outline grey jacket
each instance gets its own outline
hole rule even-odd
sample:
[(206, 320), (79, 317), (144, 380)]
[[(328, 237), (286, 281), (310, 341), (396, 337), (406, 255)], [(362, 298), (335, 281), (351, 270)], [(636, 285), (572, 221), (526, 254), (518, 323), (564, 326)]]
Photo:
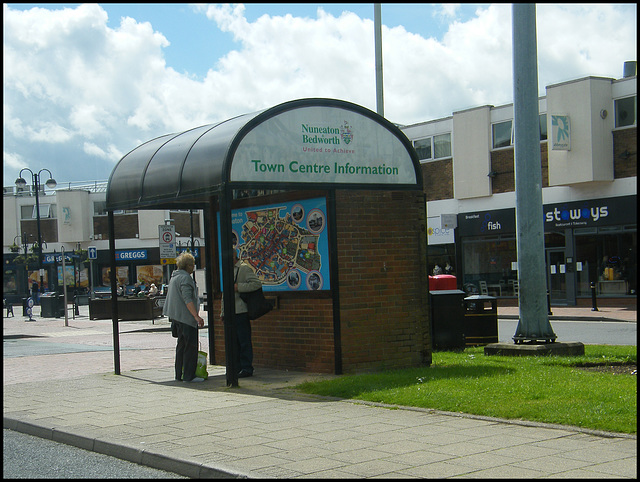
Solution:
[[(240, 296), (241, 293), (254, 291), (262, 287), (262, 283), (249, 265), (240, 260), (234, 265), (234, 284), (238, 283), (238, 291), (234, 293), (235, 295), (235, 314), (247, 313), (248, 309), (247, 305)], [(222, 303), (221, 310), (221, 315), (224, 316), (224, 303)]]
[(184, 270), (177, 270), (173, 272), (169, 283), (167, 295), (162, 314), (175, 321), (181, 322), (194, 327), (198, 327), (197, 321), (189, 311), (186, 306), (189, 302), (193, 302), (197, 311), (199, 304), (197, 287), (192, 277)]

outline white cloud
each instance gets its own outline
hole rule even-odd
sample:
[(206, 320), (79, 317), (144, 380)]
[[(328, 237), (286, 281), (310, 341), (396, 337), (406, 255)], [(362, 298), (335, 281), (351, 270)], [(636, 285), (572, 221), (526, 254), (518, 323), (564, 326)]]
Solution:
[[(336, 17), (318, 9), (315, 18), (264, 15), (251, 22), (244, 17), (244, 6), (212, 5), (197, 8), (211, 20), (212, 26), (232, 35), (237, 47), (218, 60), (203, 79), (181, 74), (166, 64), (163, 51), (171, 41), (149, 23), (125, 17), (116, 28), (108, 27), (106, 11), (97, 4), (83, 4), (74, 8), (15, 10), (4, 4), (4, 91), (5, 175), (11, 178), (16, 165), (46, 161), (57, 179), (85, 179), (91, 174), (106, 180), (116, 160), (145, 140), (269, 107), (288, 100), (305, 97), (333, 97), (351, 101), (375, 110), (375, 83), (373, 22), (348, 12)], [(502, 4), (479, 7), (470, 20), (458, 20), (458, 3), (437, 8), (439, 21), (449, 21), (448, 31), (438, 40), (413, 34), (400, 27), (383, 29), (383, 49), (385, 116), (394, 122), (407, 124), (451, 115), (452, 111), (488, 103), (496, 105), (512, 101), (511, 6)], [(542, 95), (545, 85), (586, 76), (621, 77), (623, 61), (636, 59), (636, 5), (566, 5), (544, 4), (537, 6), (539, 74)]]
[(3, 162), (5, 169), (9, 168), (11, 172), (15, 172), (15, 177), (12, 178), (5, 176), (5, 184), (9, 185), (13, 184), (13, 181), (18, 178), (18, 173), (22, 168), (27, 167), (21, 155), (13, 152), (3, 151)]

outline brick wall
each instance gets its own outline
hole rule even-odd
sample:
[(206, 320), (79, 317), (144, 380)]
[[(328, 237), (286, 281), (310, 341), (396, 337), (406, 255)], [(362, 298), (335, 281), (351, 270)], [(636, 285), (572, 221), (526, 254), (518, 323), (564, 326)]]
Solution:
[[(288, 298), (283, 295), (278, 300), (278, 308), (260, 319), (252, 321), (252, 339), (254, 355), (254, 367), (264, 367), (321, 373), (335, 373), (334, 355), (332, 303), (331, 298), (306, 298), (298, 297)], [(214, 328), (215, 332), (215, 364), (226, 365), (224, 337), (224, 328), (219, 318), (221, 300), (219, 298), (214, 304), (216, 314)]]
[(447, 159), (425, 163), (421, 164), (421, 168), (423, 177), (423, 188), (428, 201), (443, 199), (452, 199), (454, 195), (453, 186), (453, 159)]
[[(368, 191), (338, 191), (336, 195), (337, 207), (337, 231), (340, 295), (341, 339), (343, 373), (350, 373), (382, 369), (426, 365), (431, 363), (427, 296), (425, 210), (423, 193)], [(327, 293), (311, 295), (297, 293), (279, 295), (278, 308), (258, 320), (252, 321), (252, 336), (254, 351), (254, 366), (324, 373), (335, 373), (333, 300)], [(219, 318), (220, 298), (214, 304), (215, 364), (225, 365), (224, 328)]]
[(343, 368), (345, 373), (431, 364), (431, 357), (428, 323), (425, 214), (424, 197), (421, 193), (362, 191), (339, 191), (337, 197), (338, 210), (337, 219)]
[[(137, 238), (139, 234), (138, 214), (126, 214), (122, 215), (114, 215), (114, 230), (116, 239), (120, 239)], [(109, 240), (109, 229), (108, 216), (93, 216), (94, 229), (94, 233), (103, 235), (100, 239), (105, 240)]]
[[(495, 194), (515, 191), (515, 167), (514, 148), (491, 151), (491, 170), (497, 173), (492, 180), (492, 194)], [(548, 156), (547, 142), (542, 142), (540, 146), (541, 163), (542, 187), (549, 187)]]

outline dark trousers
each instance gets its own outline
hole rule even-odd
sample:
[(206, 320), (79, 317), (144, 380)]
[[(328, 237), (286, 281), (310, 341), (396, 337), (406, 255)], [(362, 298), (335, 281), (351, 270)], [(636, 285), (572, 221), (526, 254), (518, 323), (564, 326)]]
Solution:
[(175, 376), (176, 380), (182, 380), (189, 381), (194, 378), (197, 365), (198, 351), (198, 332), (196, 328), (186, 324), (174, 321), (177, 328), (177, 340), (175, 364)]
[(246, 370), (253, 374), (253, 355), (251, 335), (251, 326), (248, 314), (246, 313), (242, 313), (240, 314), (236, 314), (235, 319), (236, 322), (237, 346), (236, 366), (238, 366), (240, 370)]

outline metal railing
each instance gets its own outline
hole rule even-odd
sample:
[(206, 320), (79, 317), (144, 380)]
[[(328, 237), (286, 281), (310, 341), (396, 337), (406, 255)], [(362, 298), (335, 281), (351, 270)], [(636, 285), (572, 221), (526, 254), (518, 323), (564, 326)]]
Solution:
[[(50, 191), (84, 190), (93, 193), (97, 193), (106, 192), (108, 181), (82, 181), (64, 182), (58, 183), (55, 189), (49, 190)], [(34, 195), (30, 186), (21, 189), (12, 184), (12, 186), (3, 186), (3, 196), (27, 196)]]

